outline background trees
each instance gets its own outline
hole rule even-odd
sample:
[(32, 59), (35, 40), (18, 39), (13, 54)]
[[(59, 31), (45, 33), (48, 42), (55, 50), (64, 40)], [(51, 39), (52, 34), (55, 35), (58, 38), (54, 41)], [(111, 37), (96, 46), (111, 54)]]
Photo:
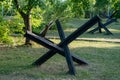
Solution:
[[(108, 15), (109, 15), (110, 12), (114, 10), (118, 10), (118, 15), (117, 13), (116, 17), (120, 17), (120, 0), (1, 0), (0, 3), (0, 13), (3, 18), (7, 18), (5, 17), (8, 16), (16, 19), (11, 19), (11, 23), (9, 24), (13, 24), (14, 27), (12, 29), (10, 26), (10, 30), (14, 32), (15, 31), (17, 31), (21, 33), (23, 32), (19, 31), (21, 28), (21, 31), (24, 26), (26, 31), (27, 30), (31, 31), (33, 30), (32, 27), (35, 28), (35, 27), (42, 28), (42, 26), (45, 26), (43, 25), (48, 23), (48, 22), (57, 18), (64, 18), (64, 21), (67, 18), (90, 18), (97, 14), (101, 16), (103, 12), (104, 13)], [(26, 39), (25, 44), (29, 44), (30, 43), (29, 39)]]
[[(31, 22), (31, 12), (34, 7), (40, 6), (40, 9), (42, 7), (44, 3), (43, 4), (42, 0), (13, 0), (13, 3), (15, 7), (23, 19), (25, 27), (24, 30), (25, 28), (25, 32), (27, 30), (32, 31)], [(25, 43), (26, 45), (31, 44), (29, 39), (27, 37)]]
[[(2, 15), (4, 10), (4, 14), (9, 15), (5, 13), (7, 13), (11, 14), (10, 12), (13, 10), (15, 10), (15, 6), (17, 9), (18, 7), (19, 6), (18, 12), (21, 12), (19, 11), (26, 13), (26, 14), (30, 12), (34, 9), (38, 9), (39, 8), (41, 9), (40, 16), (48, 17), (48, 15), (57, 16), (64, 15), (62, 14), (66, 11), (70, 12), (66, 14), (71, 15), (71, 17), (83, 17), (83, 18), (87, 15), (89, 18), (92, 15), (90, 14), (91, 12), (93, 16), (93, 12), (95, 14), (100, 14), (98, 13), (105, 12), (107, 14), (109, 14), (111, 9), (117, 9), (120, 7), (118, 6), (120, 1), (118, 0), (103, 0), (105, 1), (101, 0), (48, 0), (50, 1), (46, 0), (1, 0), (0, 3), (0, 10)], [(38, 11), (33, 11), (37, 13), (40, 11), (36, 10)], [(18, 6), (16, 6), (17, 4)], [(5, 9), (3, 10), (1, 9)], [(52, 16), (51, 18), (53, 18)], [(89, 16), (88, 15), (89, 13)]]

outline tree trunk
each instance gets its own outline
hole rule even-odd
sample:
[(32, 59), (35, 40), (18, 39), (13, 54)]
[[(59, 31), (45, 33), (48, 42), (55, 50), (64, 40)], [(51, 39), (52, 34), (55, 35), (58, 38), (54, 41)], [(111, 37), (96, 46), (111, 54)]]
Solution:
[[(25, 33), (28, 29), (28, 31), (32, 32), (32, 29), (30, 21), (30, 14), (25, 14), (23, 15), (22, 16), (24, 21), (25, 29)], [(25, 43), (25, 45), (32, 45), (29, 38), (26, 38)]]
[[(24, 21), (24, 25), (25, 25), (24, 31), (26, 32), (27, 30), (29, 31), (32, 32), (32, 28), (30, 23), (30, 13), (33, 6), (31, 6), (29, 5), (30, 2), (28, 1), (28, 6), (26, 6), (27, 7), (27, 10), (24, 11), (24, 9), (20, 8), (20, 6), (18, 0), (13, 0), (13, 2), (18, 11), (22, 17)], [(30, 43), (30, 39), (26, 38), (26, 40), (25, 40), (25, 45), (31, 45), (31, 43)], [(29, 6), (30, 6), (30, 7)]]

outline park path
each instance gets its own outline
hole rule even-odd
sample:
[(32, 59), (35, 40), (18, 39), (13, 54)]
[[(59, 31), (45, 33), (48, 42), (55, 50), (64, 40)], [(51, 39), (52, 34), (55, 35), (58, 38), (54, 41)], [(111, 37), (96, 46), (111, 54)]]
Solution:
[[(80, 41), (78, 40), (83, 41), (90, 41), (103, 42), (107, 42), (120, 43), (120, 39), (113, 39), (101, 38), (77, 38), (76, 41)], [(59, 37), (57, 37), (47, 36), (48, 39), (59, 39)]]
[(98, 38), (79, 38), (76, 40), (78, 40), (91, 41), (92, 41), (105, 42), (109, 42), (120, 43), (120, 39), (110, 39)]

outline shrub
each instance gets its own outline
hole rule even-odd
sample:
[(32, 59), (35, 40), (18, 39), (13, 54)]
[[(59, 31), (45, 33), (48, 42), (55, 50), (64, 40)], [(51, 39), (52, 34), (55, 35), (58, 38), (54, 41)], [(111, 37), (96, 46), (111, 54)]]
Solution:
[(17, 15), (11, 18), (9, 18), (6, 20), (8, 23), (8, 24), (10, 31), (11, 34), (24, 34), (23, 28), (24, 26), (23, 21), (20, 17), (20, 15)]
[(0, 21), (0, 43), (12, 44), (13, 42), (12, 38), (9, 36), (9, 28), (7, 26), (6, 22), (2, 21), (1, 23)]

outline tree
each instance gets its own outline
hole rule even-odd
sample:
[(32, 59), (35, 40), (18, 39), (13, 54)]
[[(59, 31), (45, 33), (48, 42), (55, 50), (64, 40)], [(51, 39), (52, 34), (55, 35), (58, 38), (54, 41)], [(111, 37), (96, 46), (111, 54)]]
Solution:
[(73, 14), (74, 17), (84, 17), (85, 13), (85, 11), (87, 11), (89, 9), (90, 5), (90, 1), (88, 0), (68, 0), (70, 4), (69, 5)]
[(49, 19), (54, 19), (60, 17), (58, 18), (63, 17), (68, 15), (65, 14), (67, 7), (67, 1), (64, 1), (64, 2), (60, 0), (48, 0), (50, 1), (46, 1), (46, 7), (47, 5), (46, 9), (45, 9), (43, 14), (44, 18), (45, 21)]
[(108, 4), (109, 0), (96, 0), (95, 8), (96, 10), (96, 14), (98, 14), (98, 16), (101, 12), (104, 13), (102, 12), (107, 13), (108, 9), (107, 6), (108, 8)]
[[(32, 32), (31, 21), (31, 13), (32, 9), (38, 6), (42, 8), (44, 6), (44, 2), (43, 1), (45, 0), (13, 0), (13, 3), (15, 7), (23, 19), (25, 27), (25, 33), (27, 29), (28, 30), (31, 32)], [(26, 38), (25, 43), (25, 45), (31, 45), (30, 40), (31, 39)]]

